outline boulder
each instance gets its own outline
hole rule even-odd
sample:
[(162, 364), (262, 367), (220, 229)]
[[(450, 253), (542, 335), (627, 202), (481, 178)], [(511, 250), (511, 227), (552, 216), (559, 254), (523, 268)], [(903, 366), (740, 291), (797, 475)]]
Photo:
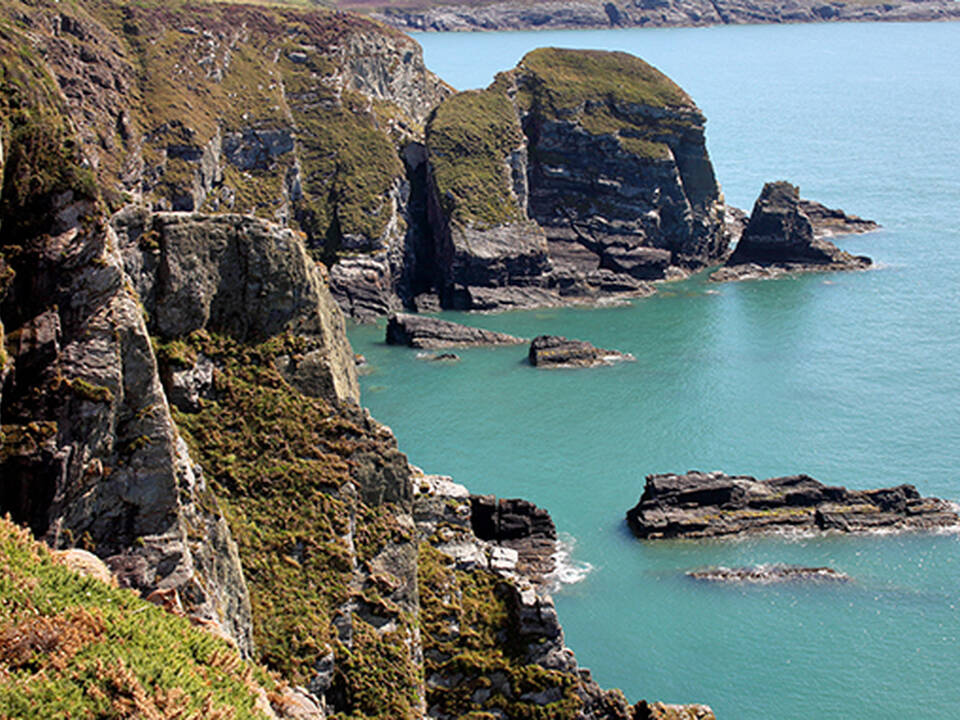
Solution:
[(793, 531), (819, 533), (828, 531), (849, 532), (924, 530), (955, 526), (960, 520), (952, 504), (937, 498), (923, 498), (913, 485), (862, 491), (824, 485), (806, 474), (759, 480), (749, 476), (730, 476), (718, 471), (709, 473), (691, 471), (685, 474), (656, 474), (647, 476), (645, 489), (638, 503), (627, 514), (627, 521), (634, 534), (643, 539), (716, 537), (770, 532)]
[(386, 333), (387, 344), (402, 345), (420, 349), (441, 349), (445, 348), (505, 345), (513, 345), (523, 343), (524, 339), (505, 334), (467, 326), (427, 316), (400, 313), (389, 317)]
[(635, 360), (632, 355), (612, 350), (597, 348), (588, 342), (568, 339), (560, 336), (540, 335), (531, 342), (528, 357), (530, 364), (536, 367), (560, 367), (577, 368), (610, 365), (615, 362)]

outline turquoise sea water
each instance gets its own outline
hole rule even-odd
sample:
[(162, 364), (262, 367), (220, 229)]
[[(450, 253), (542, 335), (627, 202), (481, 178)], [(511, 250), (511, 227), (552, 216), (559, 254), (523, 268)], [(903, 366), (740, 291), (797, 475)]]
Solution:
[[(563, 334), (634, 354), (638, 362), (594, 370), (538, 371), (524, 363), (525, 347), (463, 350), (460, 364), (427, 363), (411, 350), (383, 345), (383, 327), (354, 327), (350, 339), (374, 368), (362, 381), (364, 405), (394, 430), (411, 461), (428, 471), (449, 474), (475, 491), (525, 497), (550, 510), (560, 530), (574, 540), (573, 561), (592, 566), (584, 579), (554, 595), (569, 644), (602, 685), (621, 687), (630, 699), (709, 702), (722, 720), (826, 718), (960, 718), (960, 540), (956, 534), (701, 542), (644, 543), (631, 538), (622, 517), (638, 498), (648, 472), (720, 469), (765, 477), (804, 471), (825, 482), (863, 488), (913, 482), (923, 493), (960, 499), (960, 23), (938, 24), (860, 24), (419, 36), (429, 66), (459, 89), (481, 86), (533, 47), (548, 45), (629, 50), (659, 67), (685, 88), (706, 114), (708, 147), (728, 200), (749, 210), (764, 181), (783, 178), (800, 184), (802, 195), (880, 221), (883, 231), (839, 240), (841, 247), (877, 260), (875, 271), (712, 286), (701, 277), (661, 287), (659, 294), (626, 307), (533, 311), (483, 316), (450, 313), (451, 319), (530, 337), (540, 333)], [(697, 584), (683, 575), (691, 567), (763, 563), (828, 564), (854, 577), (849, 585), (730, 587)]]

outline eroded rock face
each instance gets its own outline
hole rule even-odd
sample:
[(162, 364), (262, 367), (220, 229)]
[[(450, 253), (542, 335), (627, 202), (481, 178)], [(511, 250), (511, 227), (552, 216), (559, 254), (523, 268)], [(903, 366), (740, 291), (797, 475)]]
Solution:
[(343, 315), (331, 298), (325, 269), (308, 256), (302, 238), (296, 232), (256, 218), (228, 214), (150, 213), (144, 209), (128, 208), (111, 219), (118, 232), (126, 266), (147, 311), (153, 331), (168, 340), (202, 329), (226, 334), (241, 340), (256, 341), (286, 332), (309, 339), (313, 349), (288, 363), (287, 374), (296, 386), (307, 393), (341, 401), (358, 401), (359, 389), (352, 351), (345, 337)]
[(2, 307), (14, 369), (3, 393), (2, 508), (56, 548), (84, 542), (116, 573), (121, 584), (147, 594), (159, 589), (176, 593), (185, 611), (200, 621), (220, 627), (248, 656), (253, 651), (249, 599), (235, 544), (198, 467), (193, 463), (173, 423), (161, 383), (139, 300), (124, 270), (116, 235), (96, 206), (67, 192), (54, 201), (50, 233), (22, 240), (23, 246), (11, 263), (17, 274)]
[(936, 498), (923, 498), (913, 485), (862, 491), (826, 486), (804, 474), (760, 480), (747, 476), (729, 476), (719, 472), (705, 473), (692, 471), (684, 475), (664, 474), (647, 476), (645, 489), (637, 505), (627, 513), (628, 524), (637, 536), (645, 539), (714, 537), (780, 531), (816, 532), (867, 532), (879, 530), (929, 530), (957, 525), (960, 519), (950, 502)]
[[(855, 256), (839, 249), (832, 243), (815, 234), (814, 226), (800, 201), (798, 188), (784, 181), (766, 183), (754, 207), (747, 225), (725, 266), (711, 275), (711, 280), (722, 281), (774, 276), (792, 272), (865, 269), (871, 265), (871, 260), (864, 256)], [(807, 203), (806, 207), (815, 213), (821, 227), (827, 229), (830, 212), (825, 207)], [(844, 223), (843, 218), (837, 216), (832, 224), (836, 227)]]
[(531, 343), (528, 355), (529, 363), (536, 367), (575, 367), (579, 368), (606, 365), (610, 365), (616, 362), (634, 360), (632, 355), (615, 351), (598, 348), (585, 341), (571, 340), (564, 337), (541, 335), (534, 339)]
[(386, 332), (386, 340), (388, 344), (406, 345), (410, 347), (422, 349), (440, 349), (445, 348), (519, 344), (526, 341), (510, 335), (463, 325), (427, 316), (408, 314), (398, 314), (390, 317)]
[(437, 242), (436, 261), (443, 288), (441, 297), (446, 307), (489, 310), (593, 300), (613, 296), (640, 296), (652, 293), (649, 281), (677, 277), (720, 259), (727, 247), (722, 199), (704, 143), (702, 113), (679, 87), (652, 67), (625, 53), (547, 49), (530, 52), (512, 72), (501, 74), (487, 90), (462, 92), (441, 104), (429, 121), (426, 140), (430, 163), (431, 219)]

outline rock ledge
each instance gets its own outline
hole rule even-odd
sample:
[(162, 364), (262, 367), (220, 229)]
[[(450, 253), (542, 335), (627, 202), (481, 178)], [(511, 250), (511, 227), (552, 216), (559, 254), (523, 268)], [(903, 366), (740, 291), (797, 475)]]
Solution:
[(729, 476), (721, 472), (705, 473), (692, 470), (686, 474), (656, 474), (647, 476), (645, 489), (637, 505), (627, 513), (627, 521), (634, 534), (643, 539), (679, 538), (699, 538), (788, 531), (811, 532), (851, 532), (928, 530), (957, 526), (960, 520), (952, 504), (942, 499), (922, 497), (913, 485), (863, 491), (827, 486), (806, 475), (798, 475), (760, 480), (747, 476)]

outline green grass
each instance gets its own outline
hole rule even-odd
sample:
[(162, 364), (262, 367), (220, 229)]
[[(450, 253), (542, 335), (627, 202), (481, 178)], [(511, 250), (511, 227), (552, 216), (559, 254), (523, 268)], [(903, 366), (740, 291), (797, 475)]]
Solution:
[(136, 594), (81, 576), (55, 561), (44, 545), (34, 541), (27, 532), (0, 518), (0, 668), (0, 705), (4, 716), (23, 720), (61, 718), (79, 719), (140, 717), (171, 718), (265, 718), (255, 707), (257, 688), (252, 667), (240, 660), (238, 652), (216, 637), (193, 627), (190, 623), (138, 598)]

